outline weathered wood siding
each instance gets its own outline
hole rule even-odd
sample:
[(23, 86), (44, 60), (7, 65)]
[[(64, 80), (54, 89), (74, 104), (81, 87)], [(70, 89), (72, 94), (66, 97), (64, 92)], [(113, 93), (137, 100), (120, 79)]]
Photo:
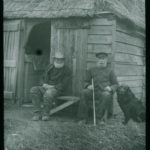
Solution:
[(90, 29), (88, 31), (88, 41), (87, 58), (87, 68), (93, 67), (94, 66), (96, 61), (95, 57), (95, 53), (98, 52), (105, 52), (110, 53), (109, 62), (111, 62), (112, 56), (112, 42), (113, 26), (113, 22), (112, 18), (111, 20), (106, 17), (101, 17), (99, 18), (95, 18), (90, 21)]
[(17, 76), (18, 64), (18, 60), (20, 41), (20, 21), (5, 21), (4, 24), (4, 38), (3, 36), (4, 42), (4, 50), (3, 48), (4, 54), (4, 97), (10, 99), (15, 97), (16, 95), (16, 90)]
[(122, 84), (122, 83), (126, 84), (130, 86), (132, 91), (133, 91), (138, 98), (142, 99), (144, 95), (143, 91), (143, 84), (145, 80), (145, 72), (144, 74), (145, 60), (144, 52), (145, 50), (145, 41), (144, 36), (133, 29), (128, 28), (117, 22), (116, 25), (115, 48), (116, 46), (115, 51), (114, 59), (115, 65), (115, 71), (117, 75), (119, 83)]

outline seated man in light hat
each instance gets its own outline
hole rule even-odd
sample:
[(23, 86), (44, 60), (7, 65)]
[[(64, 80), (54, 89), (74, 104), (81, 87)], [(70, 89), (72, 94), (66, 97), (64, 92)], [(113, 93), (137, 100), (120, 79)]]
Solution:
[(79, 106), (78, 117), (80, 121), (78, 122), (81, 123), (86, 123), (86, 122), (88, 119), (88, 113), (90, 109), (93, 109), (92, 98), (93, 91), (92, 80), (93, 79), (94, 86), (95, 100), (96, 114), (96, 118), (101, 122), (104, 115), (104, 114), (107, 110), (107, 118), (110, 118), (112, 115), (112, 100), (113, 100), (112, 96), (114, 91), (116, 90), (117, 86), (118, 83), (115, 75), (114, 72), (108, 64), (108, 54), (103, 52), (102, 52), (100, 53), (96, 53), (96, 57), (97, 61), (96, 66), (87, 70), (84, 88), (81, 94), (81, 100)]
[[(54, 58), (54, 64), (50, 64), (44, 74), (43, 79), (41, 86), (36, 86), (31, 88), (30, 92), (31, 98), (36, 110), (35, 111), (32, 120), (36, 121), (42, 119), (43, 121), (47, 121), (49, 118), (49, 112), (52, 107), (52, 104), (57, 96), (61, 96), (64, 91), (70, 80), (71, 76), (71, 72), (68, 67), (64, 65), (64, 55), (60, 52), (56, 52)], [(41, 102), (43, 102), (43, 108), (41, 108)]]

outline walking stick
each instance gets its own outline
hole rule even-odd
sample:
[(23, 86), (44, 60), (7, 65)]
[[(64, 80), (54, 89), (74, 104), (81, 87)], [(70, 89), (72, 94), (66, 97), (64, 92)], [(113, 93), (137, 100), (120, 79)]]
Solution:
[(93, 79), (92, 77), (92, 81), (93, 93), (93, 116), (94, 126), (96, 126), (96, 118), (95, 105), (95, 98), (94, 85)]

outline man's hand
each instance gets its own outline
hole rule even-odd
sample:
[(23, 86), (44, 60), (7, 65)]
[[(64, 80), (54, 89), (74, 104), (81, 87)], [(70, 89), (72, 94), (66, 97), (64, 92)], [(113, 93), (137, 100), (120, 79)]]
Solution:
[(112, 90), (110, 86), (108, 86), (103, 89), (106, 91), (107, 91), (111, 92)]
[(93, 90), (93, 86), (91, 85), (90, 84), (87, 88), (90, 90)]
[(54, 88), (54, 86), (53, 85), (43, 84), (43, 87), (46, 89), (50, 88)]

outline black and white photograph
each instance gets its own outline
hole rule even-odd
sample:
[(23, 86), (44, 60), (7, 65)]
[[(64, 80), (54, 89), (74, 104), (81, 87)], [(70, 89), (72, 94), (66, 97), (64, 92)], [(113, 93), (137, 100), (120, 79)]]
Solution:
[(145, 85), (146, 73), (146, 59), (145, 10), (145, 0), (3, 0), (3, 80), (4, 84), (3, 88), (4, 98), (4, 149), (7, 150), (146, 150), (146, 89)]

